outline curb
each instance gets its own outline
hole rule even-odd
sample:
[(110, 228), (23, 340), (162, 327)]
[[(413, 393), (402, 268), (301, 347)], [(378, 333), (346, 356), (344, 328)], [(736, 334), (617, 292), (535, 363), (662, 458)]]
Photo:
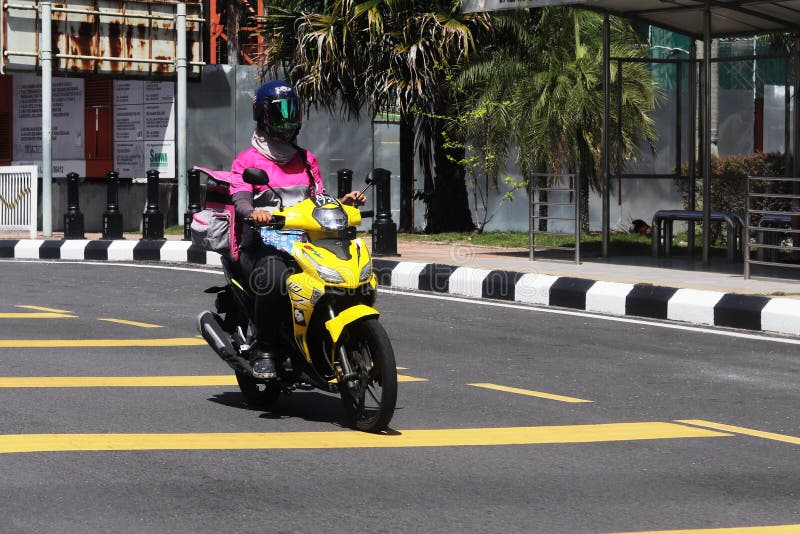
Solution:
[[(480, 269), (439, 264), (384, 260), (375, 258), (372, 263), (380, 285), (454, 295), (566, 308), (615, 315), (678, 321), (707, 326), (716, 326), (800, 336), (800, 301), (786, 298), (775, 298), (640, 284), (628, 284), (542, 274)], [(0, 258), (31, 259), (115, 261), (158, 261), (222, 266), (219, 254), (207, 251), (187, 241), (167, 240), (148, 241), (144, 240), (24, 240), (0, 239)]]

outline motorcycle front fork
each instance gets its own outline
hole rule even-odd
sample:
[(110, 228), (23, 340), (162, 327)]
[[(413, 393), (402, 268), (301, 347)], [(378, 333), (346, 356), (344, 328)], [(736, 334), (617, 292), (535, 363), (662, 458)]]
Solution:
[[(340, 342), (337, 349), (341, 366), (341, 377), (336, 377), (343, 383), (345, 383), (349, 386), (353, 386), (352, 381), (358, 377), (358, 373), (353, 371), (349, 361), (348, 355), (343, 343)], [(328, 314), (331, 319), (335, 318), (336, 316), (332, 306), (328, 303)]]

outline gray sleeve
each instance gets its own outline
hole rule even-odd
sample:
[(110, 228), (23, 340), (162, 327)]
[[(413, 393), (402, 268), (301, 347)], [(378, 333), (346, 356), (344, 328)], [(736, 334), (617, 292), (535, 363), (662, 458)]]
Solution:
[(248, 217), (252, 212), (254, 208), (253, 203), (253, 195), (249, 192), (240, 192), (232, 194), (232, 198), (234, 204), (236, 215), (240, 218)]

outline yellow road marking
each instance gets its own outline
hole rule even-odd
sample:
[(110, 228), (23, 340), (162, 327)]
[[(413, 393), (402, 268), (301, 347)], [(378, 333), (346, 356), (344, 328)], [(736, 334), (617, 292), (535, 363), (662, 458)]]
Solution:
[(398, 382), (414, 382), (427, 381), (427, 379), (415, 377), (407, 375), (402, 375), (398, 374), (397, 377)]
[(147, 323), (125, 320), (121, 319), (109, 318), (100, 318), (97, 320), (121, 324), (135, 326), (145, 328), (162, 328), (162, 326)]
[(237, 381), (234, 375), (208, 376), (126, 376), (108, 377), (96, 376), (74, 377), (0, 377), (0, 388), (68, 388), (91, 387), (162, 387), (185, 386), (219, 386), (236, 385)]
[(708, 529), (676, 530), (648, 531), (644, 531), (624, 533), (615, 533), (618, 534), (797, 534), (800, 530), (800, 523), (793, 525), (786, 525), (747, 527), (720, 528)]
[(30, 309), (40, 311), (56, 313), (65, 313), (69, 314), (73, 312), (66, 310), (56, 309), (44, 307), (29, 305), (18, 305), (15, 307)]
[(472, 383), (468, 385), (477, 387), (523, 395), (538, 397), (558, 401), (572, 403), (589, 403), (593, 401), (542, 392), (522, 389), (504, 386), (488, 383)]
[(165, 347), (198, 346), (207, 344), (204, 340), (195, 338), (164, 338), (160, 339), (95, 339), (75, 340), (63, 339), (45, 340), (37, 339), (7, 340), (0, 340), (0, 348), (63, 348), (86, 347)]
[[(207, 376), (123, 376), (111, 377), (95, 376), (73, 377), (0, 377), (0, 388), (69, 388), (92, 387), (171, 387), (194, 386), (221, 386), (238, 385), (234, 375), (209, 375)], [(401, 375), (398, 375), (398, 382), (406, 382), (425, 381), (425, 379)]]
[(620, 423), (589, 425), (422, 430), (405, 430), (387, 435), (380, 435), (349, 431), (317, 432), (151, 434), (30, 434), (0, 435), (0, 453), (75, 451), (171, 450), (268, 449), (388, 448), (409, 447), (483, 446), (605, 442), (616, 441), (719, 437), (730, 434), (665, 422), (647, 422), (643, 423)]
[(45, 319), (68, 318), (75, 318), (78, 316), (64, 313), (42, 312), (0, 312), (0, 319)]
[(772, 440), (785, 442), (800, 445), (800, 437), (779, 434), (740, 427), (701, 420), (681, 420), (676, 422), (707, 428), (716, 429), (738, 434), (747, 435)]

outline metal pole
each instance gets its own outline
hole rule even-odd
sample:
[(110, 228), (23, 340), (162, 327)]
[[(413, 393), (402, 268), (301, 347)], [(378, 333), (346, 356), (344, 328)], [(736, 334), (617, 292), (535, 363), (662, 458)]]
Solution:
[(45, 237), (52, 237), (52, 5), (50, 0), (41, 0), (40, 4), (41, 8), (41, 29), (40, 60), (42, 76), (41, 102), (42, 110), (42, 232)]
[(610, 120), (610, 18), (606, 12), (603, 23), (603, 120), (602, 175), (603, 188), (602, 209), (602, 257), (606, 259), (609, 255), (610, 225), (610, 160), (609, 156), (610, 146), (609, 140)]
[(581, 245), (581, 221), (582, 217), (581, 206), (581, 197), (582, 193), (581, 186), (581, 179), (580, 170), (577, 170), (574, 177), (575, 183), (575, 215), (576, 219), (575, 236), (575, 264), (581, 264), (581, 255), (580, 251)]
[(349, 169), (343, 169), (336, 170), (337, 174), (338, 197), (341, 198), (345, 196), (348, 193), (352, 191), (352, 183), (353, 171)]
[(119, 209), (119, 198), (118, 194), (119, 176), (118, 172), (114, 171), (109, 171), (106, 176), (107, 192), (107, 203), (106, 210), (103, 214), (103, 230), (102, 239), (123, 239), (123, 216)]
[(749, 174), (746, 177), (745, 204), (745, 213), (742, 246), (744, 254), (744, 279), (750, 279), (750, 249), (749, 245), (750, 227), (750, 198), (751, 178)]
[(391, 197), (390, 180), (391, 174), (388, 170), (381, 168), (373, 169), (372, 176), (376, 185), (376, 214), (373, 222), (372, 251), (373, 256), (377, 256), (397, 255), (397, 243), (396, 226), (391, 217)]
[(187, 38), (186, 13), (186, 2), (178, 2), (177, 7), (176, 27), (177, 39), (176, 69), (177, 75), (177, 154), (178, 176), (178, 217), (186, 212), (187, 206), (187, 173)]
[(682, 109), (682, 86), (683, 80), (682, 65), (679, 61), (675, 63), (676, 71), (676, 117), (675, 140), (675, 166), (677, 174), (680, 176), (682, 172), (682, 120), (683, 116)]
[[(792, 160), (791, 155), (793, 151), (791, 147), (791, 94), (790, 67), (790, 60), (788, 57), (785, 62), (784, 93), (784, 155), (785, 169), (784, 176), (793, 176)], [(762, 114), (762, 125), (763, 123), (763, 112)]]
[(184, 214), (184, 240), (191, 240), (191, 225), (194, 214), (201, 211), (200, 200), (201, 202), (200, 185), (200, 171), (197, 169), (192, 169), (187, 171), (188, 183), (188, 196), (189, 202), (187, 210)]
[(622, 206), (622, 194), (623, 154), (623, 126), (622, 122), (623, 116), (623, 62), (621, 59), (618, 61), (617, 84), (618, 89), (617, 94), (617, 122), (616, 135), (617, 139), (616, 162), (616, 173), (618, 189), (618, 206)]
[(706, 0), (704, 14), (704, 71), (703, 118), (704, 142), (703, 151), (704, 155), (703, 166), (703, 242), (702, 261), (705, 266), (710, 265), (710, 250), (711, 242), (710, 238), (711, 186), (711, 92), (710, 88), (711, 80), (711, 18), (710, 1)]
[[(688, 207), (689, 211), (695, 211), (696, 207), (696, 189), (695, 185), (696, 175), (696, 169), (697, 141), (696, 137), (697, 119), (697, 53), (696, 42), (693, 38), (690, 49), (689, 95), (690, 105), (689, 116), (690, 114), (689, 142), (689, 161), (688, 174), (689, 181), (688, 194), (689, 198)], [(693, 220), (688, 223), (688, 255), (691, 259), (694, 255), (695, 237), (695, 224)]]
[[(800, 177), (800, 107), (797, 96), (800, 83), (800, 34), (796, 34), (794, 41), (794, 116), (793, 138), (794, 140), (793, 147), (793, 177)], [(794, 194), (800, 194), (800, 183), (794, 182)]]

